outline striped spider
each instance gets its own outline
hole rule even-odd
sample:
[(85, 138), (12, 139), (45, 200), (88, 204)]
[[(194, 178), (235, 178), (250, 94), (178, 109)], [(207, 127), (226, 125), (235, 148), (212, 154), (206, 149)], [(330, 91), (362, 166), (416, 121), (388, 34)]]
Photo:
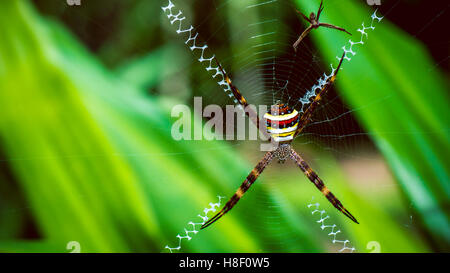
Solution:
[(310, 23), (309, 27), (305, 30), (303, 32), (299, 37), (295, 43), (293, 45), (294, 50), (297, 51), (297, 47), (312, 29), (316, 29), (320, 27), (323, 27), (335, 29), (345, 32), (350, 35), (352, 34), (350, 33), (343, 28), (331, 24), (325, 23), (320, 23), (319, 20), (320, 15), (324, 8), (323, 5), (323, 0), (322, 0), (318, 10), (317, 15), (313, 12), (310, 14), (309, 18), (298, 10), (296, 10), (304, 19)]
[(246, 113), (254, 124), (264, 135), (268, 135), (274, 144), (278, 144), (275, 150), (267, 152), (262, 159), (250, 173), (236, 192), (217, 214), (202, 225), (201, 229), (205, 228), (212, 224), (232, 209), (256, 180), (270, 162), (276, 157), (281, 163), (290, 158), (294, 161), (307, 177), (324, 195), (332, 204), (336, 208), (353, 221), (359, 223), (356, 219), (329, 190), (315, 172), (309, 166), (304, 160), (291, 146), (292, 141), (305, 127), (310, 122), (312, 115), (320, 100), (328, 91), (333, 84), (340, 68), (345, 55), (345, 52), (340, 60), (338, 67), (328, 79), (306, 110), (300, 116), (299, 112), (285, 104), (278, 102), (263, 116), (266, 121), (266, 126), (265, 130), (260, 128), (258, 115), (249, 107), (247, 102), (240, 92), (232, 83), (231, 79), (222, 68), (220, 64), (216, 59), (216, 61), (221, 72), (229, 86), (234, 96), (241, 105), (246, 108)]

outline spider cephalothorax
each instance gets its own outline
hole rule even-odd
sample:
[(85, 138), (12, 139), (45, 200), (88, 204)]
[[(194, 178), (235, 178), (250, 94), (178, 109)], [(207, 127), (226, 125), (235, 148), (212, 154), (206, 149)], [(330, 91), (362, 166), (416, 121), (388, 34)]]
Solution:
[(310, 21), (314, 28), (318, 28), (319, 27), (318, 24), (316, 17), (316, 14), (313, 12), (311, 12), (309, 17)]
[(291, 147), (290, 143), (282, 143), (284, 144), (280, 144), (280, 145), (274, 152), (274, 157), (278, 158), (278, 163), (284, 164), (283, 163), (289, 158), (291, 154)]

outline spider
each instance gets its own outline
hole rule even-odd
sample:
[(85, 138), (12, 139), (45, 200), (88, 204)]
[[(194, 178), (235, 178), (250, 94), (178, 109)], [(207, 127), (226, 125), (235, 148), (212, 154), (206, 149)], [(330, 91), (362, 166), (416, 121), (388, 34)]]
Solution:
[[(233, 208), (256, 180), (270, 162), (276, 157), (281, 164), (290, 157), (294, 161), (307, 177), (324, 195), (337, 209), (356, 223), (359, 224), (356, 219), (329, 190), (315, 172), (309, 166), (304, 160), (291, 146), (292, 141), (305, 127), (310, 122), (312, 115), (320, 100), (328, 91), (333, 84), (344, 59), (345, 52), (341, 58), (338, 66), (327, 80), (323, 87), (301, 116), (298, 111), (281, 102), (277, 102), (264, 116), (266, 123), (266, 131), (260, 129), (258, 116), (254, 113), (245, 112), (249, 117), (253, 117), (252, 122), (263, 132), (270, 135), (270, 140), (279, 145), (274, 151), (267, 152), (262, 159), (250, 173), (236, 192), (217, 214), (202, 225), (200, 229), (204, 229), (219, 219)], [(245, 107), (249, 105), (240, 92), (232, 83), (231, 79), (222, 68), (218, 61), (216, 61), (220, 70), (238, 102)]]
[(309, 18), (302, 13), (300, 11), (296, 10), (304, 19), (310, 23), (310, 26), (305, 30), (303, 32), (299, 37), (295, 43), (293, 45), (294, 50), (297, 51), (297, 47), (306, 36), (312, 29), (316, 29), (322, 26), (324, 27), (336, 29), (345, 32), (350, 35), (352, 34), (350, 33), (343, 28), (335, 26), (330, 24), (324, 23), (320, 23), (319, 20), (320, 15), (324, 8), (323, 5), (323, 0), (321, 2), (316, 16), (314, 12), (310, 14)]

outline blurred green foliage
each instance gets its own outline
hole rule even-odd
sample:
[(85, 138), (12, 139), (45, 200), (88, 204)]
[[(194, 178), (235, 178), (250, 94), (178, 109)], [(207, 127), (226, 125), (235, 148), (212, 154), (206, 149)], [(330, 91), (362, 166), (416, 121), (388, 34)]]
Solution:
[[(249, 164), (233, 146), (223, 142), (213, 141), (177, 142), (171, 138), (170, 107), (177, 102), (160, 96), (146, 94), (144, 90), (166, 84), (167, 79), (177, 79), (177, 84), (190, 84), (181, 77), (174, 77), (189, 60), (180, 51), (188, 49), (150, 37), (158, 47), (122, 63), (118, 62), (117, 48), (127, 48), (125, 43), (103, 47), (99, 55), (112, 60), (109, 68), (90, 52), (59, 22), (42, 17), (28, 1), (15, 0), (0, 2), (0, 23), (9, 27), (0, 29), (2, 40), (0, 44), (0, 143), (2, 165), (0, 194), (2, 199), (0, 210), (0, 251), (27, 252), (67, 252), (66, 245), (69, 241), (80, 241), (82, 252), (162, 252), (167, 244), (176, 245), (176, 236), (211, 202), (217, 202), (217, 194), (233, 192), (261, 155), (257, 153)], [(445, 106), (449, 100), (439, 75), (435, 73), (422, 74), (419, 66), (409, 65), (412, 57), (425, 66), (431, 62), (425, 50), (388, 22), (383, 22), (354, 60), (344, 67), (337, 84), (344, 97), (356, 108), (367, 105), (375, 99), (389, 97), (380, 109), (372, 107), (355, 113), (368, 131), (375, 132), (373, 139), (388, 162), (402, 190), (380, 198), (371, 198), (371, 193), (352, 188), (336, 159), (322, 152), (320, 174), (360, 221), (361, 225), (350, 223), (323, 200), (317, 200), (361, 253), (365, 252), (368, 241), (379, 241), (383, 252), (423, 252), (449, 249), (448, 211), (449, 189), (448, 179), (449, 171), (445, 159), (449, 151), (448, 117)], [(297, 168), (281, 172), (271, 165), (238, 207), (216, 225), (195, 235), (195, 239), (183, 243), (183, 250), (194, 252), (312, 252), (335, 251), (328, 237), (306, 206), (316, 193)], [(370, 13), (352, 2), (345, 18), (337, 15), (340, 11), (329, 10), (323, 17), (343, 25), (356, 25)], [(408, 213), (404, 203), (412, 203), (424, 225), (419, 230), (404, 227), (398, 216)], [(314, 39), (326, 59), (332, 61), (336, 55), (325, 46), (331, 38), (339, 44), (346, 43), (341, 37), (317, 33)], [(23, 228), (30, 225), (35, 226), (37, 234), (32, 239), (22, 236)], [(311, 2), (297, 1), (301, 10), (317, 9)], [(170, 67), (168, 59), (180, 61), (180, 67)], [(130, 13), (140, 14), (140, 9), (133, 8)], [(123, 30), (117, 34), (133, 35)], [(410, 133), (397, 135), (397, 131)]]
[[(450, 119), (447, 107), (450, 97), (440, 74), (425, 68), (432, 67), (432, 60), (423, 46), (384, 19), (381, 24), (376, 24), (376, 33), (368, 33), (369, 39), (368, 45), (358, 49), (357, 55), (350, 64), (345, 66), (337, 84), (348, 102), (356, 108), (366, 107), (358, 112), (358, 117), (367, 129), (374, 132), (373, 139), (388, 162), (400, 185), (420, 215), (434, 240), (442, 248), (447, 248), (450, 241), (449, 206), (450, 188), (450, 172), (447, 162), (450, 150), (450, 133), (448, 126)], [(360, 24), (360, 15), (369, 13), (359, 5), (349, 2), (345, 7), (337, 5), (323, 14), (323, 20), (334, 22), (339, 25), (351, 26)], [(329, 61), (333, 61), (336, 54), (324, 45), (337, 41), (346, 42), (336, 32), (326, 36), (319, 32), (313, 36), (316, 43)], [(297, 1), (302, 10), (311, 10), (315, 7), (309, 1)], [(377, 98), (383, 101), (376, 107), (367, 107)], [(366, 19), (366, 26), (370, 26), (370, 20)], [(340, 16), (344, 13), (348, 16)]]

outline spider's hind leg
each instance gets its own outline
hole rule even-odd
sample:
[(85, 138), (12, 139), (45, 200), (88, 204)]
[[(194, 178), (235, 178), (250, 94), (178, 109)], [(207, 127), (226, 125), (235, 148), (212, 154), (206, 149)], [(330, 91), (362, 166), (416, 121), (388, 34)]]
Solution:
[(218, 220), (235, 206), (236, 204), (250, 187), (256, 180), (270, 162), (274, 156), (274, 152), (270, 151), (265, 154), (263, 158), (250, 173), (245, 180), (241, 185), (236, 192), (225, 205), (217, 214), (202, 225), (200, 229), (203, 229), (214, 223), (214, 222)]
[(349, 218), (356, 223), (359, 224), (355, 217), (348, 211), (329, 189), (325, 186), (323, 182), (313, 170), (309, 166), (302, 158), (301, 156), (292, 149), (291, 150), (291, 157), (305, 174), (308, 178), (322, 193), (334, 207), (340, 211)]

